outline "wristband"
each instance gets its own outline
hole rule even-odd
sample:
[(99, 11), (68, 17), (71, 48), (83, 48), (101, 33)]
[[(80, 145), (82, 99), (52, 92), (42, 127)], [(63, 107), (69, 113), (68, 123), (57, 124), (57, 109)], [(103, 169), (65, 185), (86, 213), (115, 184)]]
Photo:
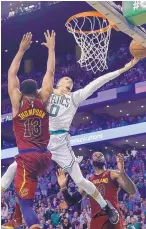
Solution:
[(65, 187), (61, 187), (61, 191), (65, 191), (67, 189), (66, 185)]

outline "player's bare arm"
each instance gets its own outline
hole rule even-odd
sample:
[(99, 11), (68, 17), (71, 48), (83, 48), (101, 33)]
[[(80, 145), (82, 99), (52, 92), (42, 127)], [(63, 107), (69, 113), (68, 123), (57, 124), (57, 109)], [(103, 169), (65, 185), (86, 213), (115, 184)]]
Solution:
[(47, 47), (48, 51), (48, 54), (47, 69), (43, 79), (41, 91), (40, 89), (40, 95), (44, 102), (46, 102), (48, 100), (48, 96), (53, 93), (54, 76), (55, 68), (55, 37), (56, 35), (54, 31), (51, 32), (51, 35), (47, 29), (47, 32), (44, 33), (46, 41), (47, 42), (42, 43), (43, 46)]
[(124, 189), (127, 193), (131, 195), (135, 193), (136, 192), (136, 188), (133, 182), (132, 181), (125, 172), (124, 167), (124, 159), (122, 155), (120, 154), (118, 154), (117, 157), (117, 166), (118, 170), (116, 171), (112, 171), (111, 173), (111, 177), (112, 179), (117, 181), (119, 183), (120, 187)]
[[(61, 190), (63, 190), (67, 188), (66, 185), (67, 185), (68, 177), (68, 173), (66, 176), (64, 170), (60, 168), (59, 170), (58, 168), (58, 172), (56, 174), (59, 186), (60, 186)], [(79, 188), (78, 189), (78, 190), (82, 196), (86, 195), (85, 191), (83, 189)]]
[(15, 112), (14, 109), (18, 107), (21, 96), (20, 87), (20, 83), (18, 78), (17, 75), (21, 62), (22, 58), (24, 55), (27, 49), (29, 49), (30, 46), (32, 42), (32, 34), (30, 33), (25, 33), (23, 37), (19, 47), (19, 49), (11, 64), (11, 65), (8, 71), (8, 92), (11, 100), (13, 112)]
[(68, 193), (67, 189), (68, 173), (66, 176), (64, 170), (62, 169), (58, 169), (58, 172), (56, 174), (58, 182), (59, 185), (62, 191), (65, 198), (65, 199), (70, 206), (72, 206), (79, 202), (86, 194), (86, 193), (83, 189), (79, 188), (78, 187), (78, 191), (73, 194), (72, 196)]

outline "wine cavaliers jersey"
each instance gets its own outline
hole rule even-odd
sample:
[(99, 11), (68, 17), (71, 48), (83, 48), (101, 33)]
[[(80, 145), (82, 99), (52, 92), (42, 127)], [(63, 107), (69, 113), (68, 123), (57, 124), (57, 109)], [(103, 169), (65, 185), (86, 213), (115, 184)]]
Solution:
[(22, 98), (18, 114), (13, 118), (13, 128), (16, 139), (17, 145), (19, 151), (20, 152), (18, 153), (46, 151), (47, 147), (49, 140), (49, 117), (44, 105), (40, 99), (36, 98), (32, 100), (33, 99), (30, 99)]
[[(119, 211), (118, 198), (118, 184), (117, 182), (112, 180), (110, 176), (110, 170), (105, 170), (102, 174), (98, 175), (93, 174), (89, 179), (97, 188), (105, 200), (109, 200), (118, 211)], [(96, 214), (101, 212), (101, 209), (99, 204), (92, 198), (90, 198), (90, 202), (92, 211), (92, 216), (93, 218)]]

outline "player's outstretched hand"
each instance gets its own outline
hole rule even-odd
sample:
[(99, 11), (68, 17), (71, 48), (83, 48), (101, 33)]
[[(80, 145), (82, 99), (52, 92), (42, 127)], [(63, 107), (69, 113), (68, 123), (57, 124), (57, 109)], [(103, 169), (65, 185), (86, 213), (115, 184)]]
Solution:
[(124, 167), (124, 156), (123, 158), (122, 154), (117, 154), (116, 158), (117, 162), (117, 167), (120, 172), (123, 173), (125, 172)]
[(121, 69), (121, 73), (128, 71), (130, 69), (137, 64), (140, 59), (136, 58), (133, 59), (128, 63), (124, 66), (125, 67)]
[(53, 30), (51, 33), (51, 35), (48, 29), (47, 32), (44, 33), (44, 34), (46, 41), (47, 42), (43, 42), (41, 45), (45, 46), (49, 49), (54, 49), (55, 47), (55, 38), (56, 34)]
[(128, 70), (138, 63), (138, 61), (141, 59), (135, 58), (133, 59), (129, 62), (129, 63), (125, 65), (125, 68)]
[(29, 33), (24, 34), (22, 40), (20, 44), (19, 50), (24, 51), (24, 52), (28, 49), (29, 49), (32, 42), (32, 33), (29, 32)]
[(61, 189), (67, 188), (66, 187), (66, 186), (68, 178), (68, 173), (66, 176), (64, 170), (62, 169), (58, 169), (58, 172), (56, 174), (58, 182), (59, 185)]

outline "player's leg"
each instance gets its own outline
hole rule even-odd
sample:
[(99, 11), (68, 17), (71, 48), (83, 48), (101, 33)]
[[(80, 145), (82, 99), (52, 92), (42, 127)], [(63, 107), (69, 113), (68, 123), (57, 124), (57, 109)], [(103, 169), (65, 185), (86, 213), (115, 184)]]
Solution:
[(21, 210), (22, 213), (25, 221), (28, 228), (31, 228), (40, 229), (39, 223), (40, 225), (40, 223), (37, 215), (33, 209), (33, 199), (23, 199), (19, 197), (19, 202)]
[(93, 183), (85, 179), (82, 174), (78, 163), (77, 162), (73, 162), (75, 163), (68, 169), (68, 172), (78, 187), (80, 187), (88, 194), (94, 198), (98, 203), (101, 207), (101, 209), (105, 210), (108, 216), (110, 221), (114, 224), (116, 224), (119, 220), (119, 215), (115, 208), (113, 207), (109, 201), (108, 202), (104, 200), (102, 196)]
[[(34, 155), (25, 155), (20, 155), (16, 158), (17, 164), (17, 168), (15, 177), (14, 184), (18, 198), (19, 203), (21, 211), (27, 226), (30, 228), (40, 229), (39, 222), (39, 220), (36, 214), (33, 209), (33, 202), (35, 191), (37, 187), (37, 171), (35, 171), (36, 165), (36, 161)], [(33, 170), (34, 171), (34, 175), (33, 173)], [(36, 178), (35, 175), (35, 173), (36, 174)], [(35, 177), (33, 178), (32, 178), (33, 176)], [(33, 164), (32, 162), (33, 160)]]
[(124, 221), (120, 213), (120, 218), (118, 223), (115, 225), (114, 224), (114, 229), (124, 229), (125, 228), (124, 225)]
[(105, 200), (103, 198), (100, 193), (97, 189), (95, 185), (83, 177), (82, 173), (78, 164), (79, 163), (74, 162), (73, 166), (72, 167), (68, 169), (68, 172), (78, 187), (80, 187), (85, 190), (85, 192), (91, 196), (100, 204), (101, 208), (104, 208), (107, 204)]
[(16, 161), (15, 160), (8, 168), (4, 175), (2, 176), (1, 181), (1, 191), (3, 192), (9, 187), (13, 180), (16, 173), (17, 165)]
[(14, 216), (14, 220), (15, 220), (17, 224), (22, 225), (22, 215), (20, 207), (18, 200), (17, 199), (16, 203)]
[(38, 182), (37, 177), (45, 172), (49, 165), (51, 160), (51, 155), (48, 151), (48, 153), (31, 153), (24, 155), (20, 155), (16, 158), (17, 164), (17, 169), (15, 177), (15, 184), (16, 192), (18, 196), (21, 212), (22, 212), (26, 225), (31, 229), (31, 228), (36, 229), (40, 229), (38, 216), (37, 215), (33, 209), (33, 203), (34, 197)]
[(9, 229), (9, 228), (13, 229), (14, 228), (21, 228), (22, 222), (22, 215), (18, 201), (17, 199), (16, 203), (14, 217), (15, 218), (11, 220), (7, 223), (3, 224), (4, 227)]
[(111, 224), (110, 221), (109, 221), (107, 216), (98, 216), (96, 217), (91, 219), (90, 225), (90, 229), (98, 229), (96, 228), (101, 229), (114, 229), (114, 226), (116, 225)]
[[(105, 221), (102, 226), (101, 229), (124, 229), (124, 224), (123, 220), (119, 220), (119, 222), (115, 225), (111, 224), (109, 220), (107, 221)], [(90, 229), (95, 229), (91, 227)], [(100, 223), (100, 222), (101, 221), (97, 222)], [(97, 224), (95, 225), (100, 225), (98, 224)]]
[(115, 225), (112, 224), (108, 221), (110, 220), (107, 221), (103, 224), (102, 229), (115, 229)]

